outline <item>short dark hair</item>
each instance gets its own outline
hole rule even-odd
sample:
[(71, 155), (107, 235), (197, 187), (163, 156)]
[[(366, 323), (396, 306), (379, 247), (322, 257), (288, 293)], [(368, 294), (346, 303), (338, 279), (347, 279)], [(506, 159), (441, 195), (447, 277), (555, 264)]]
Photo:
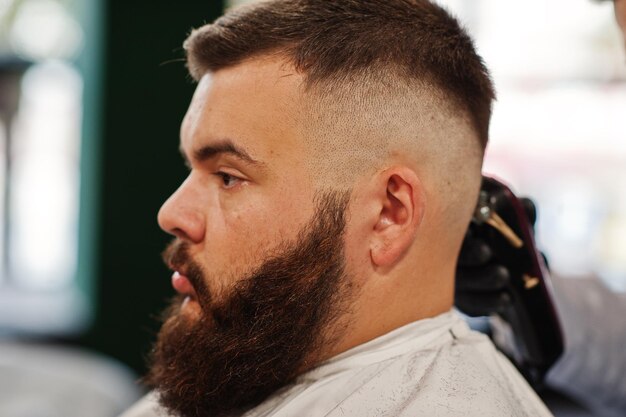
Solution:
[(494, 88), (488, 72), (467, 33), (447, 11), (427, 0), (270, 0), (235, 8), (214, 22), (193, 31), (184, 44), (190, 73), (197, 81), (204, 73), (232, 66), (247, 59), (274, 52), (284, 53), (298, 71), (304, 74), (308, 85), (350, 78), (376, 70), (391, 71), (409, 80), (419, 80), (441, 91), (448, 100), (468, 114), (484, 149), (488, 140), (488, 132), (492, 101), (495, 97)]

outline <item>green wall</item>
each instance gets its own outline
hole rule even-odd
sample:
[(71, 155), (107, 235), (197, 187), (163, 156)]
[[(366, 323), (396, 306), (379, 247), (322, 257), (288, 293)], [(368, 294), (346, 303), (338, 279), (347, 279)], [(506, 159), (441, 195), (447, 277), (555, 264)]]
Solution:
[[(159, 207), (184, 179), (185, 170), (177, 150), (179, 126), (194, 89), (184, 66), (181, 44), (191, 28), (213, 20), (222, 12), (223, 2), (214, 0), (195, 1), (135, 0), (89, 0), (92, 7), (83, 14), (87, 32), (86, 53), (82, 65), (85, 72), (85, 117), (81, 203), (81, 248), (79, 274), (83, 286), (92, 293), (95, 303), (93, 327), (77, 343), (117, 358), (142, 373), (144, 358), (158, 328), (156, 317), (173, 291), (170, 284), (170, 274), (160, 261), (160, 253), (170, 238), (158, 228), (156, 218)], [(103, 53), (99, 55), (94, 52), (98, 47)]]

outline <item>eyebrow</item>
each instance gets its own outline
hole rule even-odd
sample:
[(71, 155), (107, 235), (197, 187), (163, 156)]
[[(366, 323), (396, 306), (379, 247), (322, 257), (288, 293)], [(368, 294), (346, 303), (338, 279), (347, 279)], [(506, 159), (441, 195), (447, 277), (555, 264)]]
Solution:
[[(234, 144), (232, 140), (228, 139), (224, 139), (210, 145), (205, 145), (192, 151), (193, 159), (198, 162), (203, 162), (223, 154), (228, 154), (251, 165), (264, 166), (265, 164), (251, 157), (249, 153), (244, 149)], [(179, 150), (186, 164), (189, 165), (189, 160), (181, 146)]]

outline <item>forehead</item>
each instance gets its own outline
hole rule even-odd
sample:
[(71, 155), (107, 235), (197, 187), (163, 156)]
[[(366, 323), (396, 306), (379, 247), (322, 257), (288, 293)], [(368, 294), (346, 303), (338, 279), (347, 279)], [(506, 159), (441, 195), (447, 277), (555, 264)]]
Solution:
[(226, 139), (258, 156), (267, 157), (293, 151), (302, 146), (298, 138), (298, 110), (302, 100), (302, 85), (303, 77), (282, 60), (266, 58), (249, 61), (204, 75), (199, 82), (181, 127), (181, 147), (186, 151)]

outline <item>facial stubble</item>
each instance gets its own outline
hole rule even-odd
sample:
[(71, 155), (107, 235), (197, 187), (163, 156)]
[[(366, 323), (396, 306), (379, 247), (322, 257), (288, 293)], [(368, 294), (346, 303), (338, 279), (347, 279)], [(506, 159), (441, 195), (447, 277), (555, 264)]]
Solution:
[(313, 367), (333, 344), (346, 323), (341, 320), (349, 308), (352, 286), (345, 273), (343, 240), (348, 193), (327, 193), (318, 196), (316, 213), (308, 225), (301, 230), (296, 243), (284, 244), (279, 252), (268, 259), (250, 275), (238, 280), (226, 296), (214, 299), (206, 284), (210, 278), (186, 256), (186, 247), (175, 244), (166, 252), (168, 257), (184, 261), (197, 294), (202, 313), (196, 321), (180, 313), (181, 299), (175, 300), (168, 310), (152, 354), (150, 371), (145, 380), (158, 394), (160, 403), (171, 412), (182, 417), (223, 416), (238, 415), (259, 404), (273, 393), (292, 382), (297, 375)]

